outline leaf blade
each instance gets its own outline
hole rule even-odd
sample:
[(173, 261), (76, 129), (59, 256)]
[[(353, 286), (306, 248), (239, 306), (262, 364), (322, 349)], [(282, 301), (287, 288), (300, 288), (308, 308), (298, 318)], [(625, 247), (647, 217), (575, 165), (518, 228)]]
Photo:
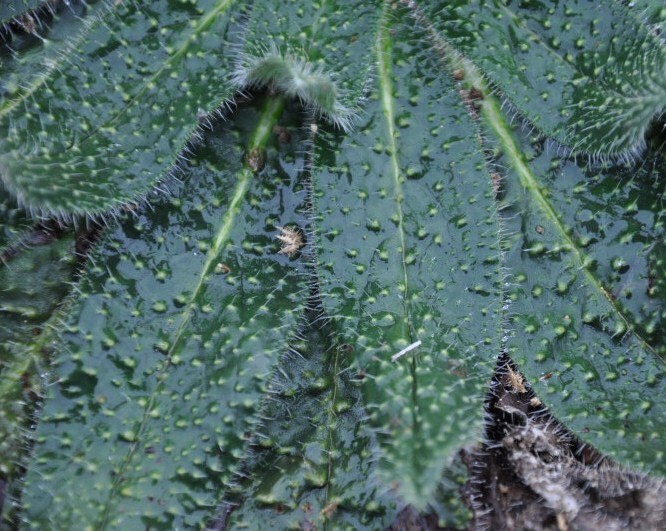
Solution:
[[(219, 36), (227, 36), (232, 22), (232, 6), (229, 0), (205, 0), (194, 7), (182, 5), (173, 10), (163, 1), (141, 6), (131, 1), (120, 5), (104, 4), (104, 8), (74, 40), (74, 49), (70, 56), (63, 55), (24, 92), (4, 105), (0, 111), (0, 125), (9, 132), (1, 141), (0, 176), (11, 191), (32, 208), (63, 214), (96, 213), (138, 200), (165, 177), (198, 126), (201, 116), (213, 111), (233, 95), (228, 73), (230, 69), (229, 58), (218, 45)], [(77, 67), (62, 68), (64, 60)], [(188, 93), (185, 101), (180, 98), (182, 92)], [(71, 114), (72, 105), (79, 111)]]
[[(590, 194), (590, 177), (571, 162), (559, 164), (555, 158), (540, 151), (529, 172), (531, 183), (527, 185), (510, 172), (506, 177), (507, 207), (508, 231), (515, 230), (516, 224), (536, 228), (513, 240), (507, 252), (507, 264), (521, 280), (520, 287), (512, 293), (512, 311), (517, 332), (508, 342), (509, 351), (530, 380), (541, 401), (572, 430), (599, 450), (624, 464), (657, 474), (665, 474), (661, 461), (663, 446), (658, 435), (665, 427), (663, 381), (666, 371), (663, 340), (658, 333), (642, 337), (648, 324), (663, 315), (663, 302), (637, 294), (639, 301), (627, 304), (613, 295), (612, 283), (604, 275), (624, 269), (623, 256), (628, 258), (637, 250), (639, 259), (630, 260), (633, 275), (645, 274), (635, 287), (648, 284), (647, 268), (652, 244), (646, 242), (643, 235), (650, 228), (638, 229), (642, 215), (639, 210), (625, 228), (614, 228), (614, 224), (623, 224), (632, 217), (630, 211), (616, 216), (623, 206), (614, 204), (615, 195)], [(579, 198), (591, 200), (598, 211), (607, 210), (616, 215), (603, 225), (577, 222), (586, 210), (571, 207)], [(631, 178), (637, 169), (630, 167), (598, 175), (606, 185), (617, 186), (617, 174)], [(665, 236), (658, 210), (652, 232), (660, 240)], [(549, 180), (557, 174), (560, 184), (547, 186), (539, 175), (546, 175)], [(581, 245), (591, 239), (599, 242), (589, 250)], [(554, 163), (551, 173), (536, 168)], [(627, 280), (617, 279), (618, 288), (627, 288)], [(549, 189), (549, 198), (544, 197), (541, 190)], [(570, 190), (576, 190), (573, 202)], [(555, 215), (554, 204), (560, 207)]]
[[(268, 231), (281, 218), (293, 221), (298, 199), (285, 192), (276, 195), (276, 187), (285, 181), (291, 190), (296, 184), (296, 141), (285, 149), (284, 159), (273, 152), (258, 178), (242, 160), (244, 150), (264, 149), (279, 107), (269, 106), (258, 120), (249, 109), (240, 115), (237, 128), (202, 153), (201, 166), (192, 170), (191, 182), (178, 186), (172, 201), (164, 200), (150, 213), (124, 223), (101, 246), (94, 257), (104, 268), (91, 267), (80, 290), (86, 296), (73, 312), (65, 347), (71, 354), (60, 357), (60, 378), (47, 405), (38, 432), (38, 452), (28, 476), (25, 503), (26, 521), (59, 527), (94, 522), (97, 528), (145, 525), (169, 529), (176, 525), (199, 525), (215, 507), (218, 489), (231, 478), (245, 440), (244, 431), (251, 428), (264, 383), (297, 323), (305, 294), (303, 274), (286, 258), (279, 256)], [(75, 467), (79, 484), (54, 489)], [(135, 304), (123, 303), (127, 294)]]
[[(382, 492), (385, 487), (372, 480), (376, 466), (372, 458), (376, 443), (364, 429), (364, 415), (358, 383), (348, 369), (349, 353), (345, 345), (336, 344), (325, 317), (313, 312), (301, 336), (302, 340), (291, 346), (291, 352), (281, 361), (281, 369), (270, 385), (271, 399), (266, 402), (262, 424), (242, 474), (248, 479), (240, 483), (238, 490), (242, 501), (230, 516), (229, 525), (235, 528), (248, 526), (258, 529), (284, 529), (310, 526), (360, 529), (386, 527), (395, 519), (397, 502), (390, 494)], [(230, 506), (237, 505), (235, 498), (228, 498)], [(308, 419), (307, 424), (298, 420)]]
[(25, 463), (27, 434), (39, 397), (42, 393), (42, 374), (46, 365), (46, 354), (50, 347), (49, 341), (53, 336), (53, 327), (59, 316), (58, 307), (69, 291), (74, 269), (74, 238), (70, 236), (48, 239), (44, 233), (33, 239), (30, 247), (14, 250), (11, 257), (5, 256), (7, 262), (0, 263), (0, 477), (5, 483), (7, 496), (4, 503), (0, 504), (0, 522), (9, 525), (14, 518), (15, 504), (9, 501), (18, 491), (22, 473), (21, 468)]
[(615, 2), (598, 2), (592, 10), (577, 2), (559, 1), (522, 4), (493, 0), (471, 2), (450, 2), (440, 6), (423, 4), (423, 15), (417, 10), (417, 16), (436, 29), (455, 53), (468, 57), (503, 94), (517, 110), (541, 131), (574, 151), (601, 157), (631, 157), (645, 147), (644, 135), (651, 121), (663, 111), (666, 100), (666, 88), (662, 74), (666, 65), (666, 47), (646, 26), (631, 16), (625, 7)]
[[(363, 388), (371, 424), (381, 434), (383, 479), (396, 487), (408, 502), (423, 507), (434, 491), (443, 468), (457, 448), (481, 432), (484, 388), (492, 373), (492, 352), (499, 352), (501, 297), (499, 293), (499, 236), (490, 179), (481, 153), (476, 150), (475, 128), (447, 79), (436, 75), (423, 40), (408, 37), (405, 26), (386, 24), (375, 48), (379, 64), (378, 87), (367, 110), (368, 119), (359, 132), (346, 139), (329, 135), (318, 144), (320, 171), (314, 176), (316, 213), (318, 217), (318, 257), (324, 307), (331, 317), (338, 320), (342, 337), (354, 348), (356, 368), (367, 374)], [(447, 426), (440, 425), (439, 414), (447, 410)]]
[[(372, 64), (372, 46), (379, 24), (381, 0), (364, 1), (354, 0), (342, 6), (332, 2), (310, 3), (258, 2), (254, 4), (245, 37), (245, 42), (236, 67), (235, 80), (240, 87), (258, 87), (269, 86), (301, 101), (317, 115), (325, 117), (339, 127), (350, 130), (364, 95)], [(350, 19), (348, 13), (353, 11), (354, 17)]]

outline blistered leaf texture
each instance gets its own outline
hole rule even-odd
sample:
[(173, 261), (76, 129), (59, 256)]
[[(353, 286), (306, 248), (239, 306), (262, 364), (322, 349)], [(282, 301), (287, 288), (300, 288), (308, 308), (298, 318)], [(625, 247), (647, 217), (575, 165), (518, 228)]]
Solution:
[(475, 128), (448, 78), (436, 70), (437, 63), (430, 61), (426, 41), (401, 24), (389, 25), (388, 18), (374, 47), (379, 69), (359, 131), (347, 136), (326, 131), (317, 142), (317, 171), (313, 174), (319, 274), (324, 308), (336, 321), (340, 333), (353, 352), (356, 370), (365, 375), (362, 387), (371, 426), (377, 431), (383, 452), (380, 460), (385, 479), (408, 501), (421, 507), (432, 495), (443, 468), (459, 446), (480, 436), (484, 394), (499, 347), (501, 298), (498, 285), (501, 281), (498, 226), (490, 177), (476, 143)]
[(550, 0), (542, 2), (521, 2), (509, 0), (459, 0), (454, 2), (422, 3), (426, 18), (455, 51), (470, 59), (528, 121), (545, 133), (573, 150), (600, 156), (628, 157), (644, 148), (644, 135), (652, 120), (666, 108), (666, 45), (648, 26), (617, 2), (607, 1), (591, 3), (574, 0)]
[(75, 0), (67, 3), (57, 1), (48, 3), (48, 9), (40, 9), (21, 24), (17, 23), (7, 28), (0, 41), (0, 108), (5, 108), (12, 100), (19, 99), (40, 83), (40, 78), (64, 57), (68, 57), (84, 34), (86, 29), (106, 7), (102, 0)]
[(343, 129), (349, 130), (352, 126), (365, 91), (373, 62), (372, 48), (378, 31), (381, 2), (357, 0), (342, 3), (330, 2), (300, 2), (292, 0), (287, 2), (279, 1), (255, 2), (245, 36), (245, 42), (235, 74), (237, 83), (242, 86), (269, 86), (299, 100), (318, 115), (323, 116)]
[(5, 132), (0, 140), (0, 176), (10, 190), (31, 208), (62, 214), (101, 212), (137, 200), (164, 178), (198, 126), (201, 117), (214, 110), (232, 96), (230, 77), (230, 51), (226, 43), (233, 12), (239, 5), (228, 0), (206, 0), (192, 4), (160, 0), (148, 3), (126, 2), (107, 2), (99, 15), (90, 18), (87, 25), (29, 86), (20, 89), (15, 97), (7, 98), (0, 107), (0, 130)]
[(666, 428), (666, 397), (663, 384), (666, 368), (663, 329), (664, 301), (657, 288), (666, 275), (666, 269), (655, 270), (653, 263), (662, 259), (660, 250), (665, 238), (663, 156), (652, 153), (638, 169), (631, 166), (580, 167), (574, 160), (562, 160), (541, 141), (532, 146), (524, 137), (520, 147), (532, 160), (521, 169), (507, 172), (504, 182), (506, 207), (503, 211), (508, 235), (506, 258), (515, 286), (510, 293), (513, 334), (508, 343), (509, 353), (525, 373), (539, 397), (555, 416), (605, 454), (645, 470), (664, 474), (664, 447), (661, 435)]
[(5, 263), (0, 263), (0, 476), (12, 478), (24, 447), (25, 417), (35, 399), (34, 393), (39, 393), (40, 382), (35, 367), (46, 368), (48, 364), (39, 348), (30, 348), (35, 344), (40, 343), (41, 325), (49, 319), (54, 309), (67, 292), (67, 282), (71, 281), (74, 264), (74, 238), (67, 237), (60, 240), (32, 244), (30, 248), (21, 249)]
[(243, 502), (231, 513), (230, 528), (279, 529), (323, 527), (355, 529), (384, 528), (395, 519), (397, 502), (377, 480), (373, 449), (375, 442), (365, 428), (359, 375), (349, 369), (352, 358), (349, 345), (336, 343), (329, 326), (318, 324), (323, 321), (315, 316), (303, 335), (304, 339), (293, 346), (294, 350), (280, 364), (280, 368), (267, 390), (272, 394), (262, 415), (266, 420), (258, 427), (248, 468), (244, 473), (250, 480), (238, 485)]
[[(296, 326), (307, 290), (297, 261), (280, 254), (274, 226), (298, 222), (296, 190), (300, 165), (297, 125), (285, 124), (294, 132), (291, 143), (281, 144), (273, 133), (282, 105), (279, 100), (269, 103), (259, 117), (250, 109), (237, 114), (233, 126), (210, 135), (170, 195), (155, 202), (150, 210), (126, 218), (99, 245), (78, 288), (81, 299), (70, 315), (55, 369), (58, 376), (41, 417), (34, 463), (28, 474), (24, 503), (26, 525), (56, 528), (169, 528), (199, 525), (213, 512), (222, 488), (231, 480), (267, 381)], [(264, 158), (258, 166), (245, 161), (247, 153), (261, 152)]]
[[(442, 472), (461, 446), (482, 437), (484, 400), (497, 355), (505, 348), (543, 403), (582, 438), (627, 465), (663, 474), (663, 371), (666, 286), (662, 128), (649, 126), (665, 106), (663, 5), (653, 0), (610, 2), (542, 1), (371, 2), (100, 0), (61, 3), (33, 29), (12, 23), (0, 36), (0, 253), (16, 243), (41, 213), (102, 215), (108, 227), (75, 289), (66, 319), (55, 318), (61, 338), (35, 443), (24, 499), (26, 527), (174, 529), (232, 520), (240, 526), (258, 520), (275, 527), (383, 527), (407, 502), (434, 510), (446, 521), (455, 481), (442, 481)], [(52, 344), (40, 335), (28, 348), (47, 356)], [(57, 274), (58, 252), (34, 263)], [(284, 101), (306, 122), (278, 117)], [(209, 134), (217, 109), (230, 121)], [(20, 282), (7, 300), (18, 306), (24, 289)]]

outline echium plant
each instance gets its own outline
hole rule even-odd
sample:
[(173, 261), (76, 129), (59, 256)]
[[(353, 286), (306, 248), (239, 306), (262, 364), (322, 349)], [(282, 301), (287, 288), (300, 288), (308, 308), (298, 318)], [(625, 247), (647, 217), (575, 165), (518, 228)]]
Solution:
[(664, 373), (666, 306), (666, 169), (658, 122), (666, 106), (666, 11), (660, 1), (362, 0), (198, 0), (106, 1), (4, 0), (0, 8), (0, 372), (0, 484), (5, 495), (2, 524), (39, 529), (169, 529), (206, 526), (383, 528), (404, 504), (437, 507), (444, 521), (451, 487), (446, 471), (460, 447), (482, 440), (485, 396), (499, 354), (509, 353), (543, 405), (583, 440), (627, 467), (663, 476), (666, 421)]

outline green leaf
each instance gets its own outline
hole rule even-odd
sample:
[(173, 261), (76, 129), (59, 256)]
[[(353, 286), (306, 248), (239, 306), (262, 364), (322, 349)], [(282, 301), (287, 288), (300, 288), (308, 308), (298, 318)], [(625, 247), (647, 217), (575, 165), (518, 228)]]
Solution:
[(216, 507), (218, 494), (232, 477), (270, 374), (293, 332), (306, 299), (305, 276), (297, 262), (280, 253), (275, 226), (299, 223), (298, 173), (302, 163), (297, 124), (287, 120), (284, 125), (292, 134), (292, 143), (263, 151), (278, 142), (272, 132), (283, 105), (281, 98), (268, 102), (258, 119), (251, 109), (241, 111), (221, 138), (211, 134), (188, 168), (185, 182), (176, 184), (170, 196), (154, 203), (149, 211), (125, 219), (97, 248), (79, 286), (80, 302), (72, 309), (55, 370), (59, 378), (50, 391), (38, 430), (35, 461), (28, 473), (24, 503), (27, 525), (64, 529), (172, 528), (202, 524)]
[(428, 506), (432, 513), (437, 516), (438, 524), (441, 528), (447, 526), (458, 529), (471, 528), (470, 519), (472, 515), (470, 509), (462, 498), (466, 482), (470, 480), (468, 476), (467, 466), (463, 463), (460, 451), (458, 454), (444, 471), (437, 489), (432, 499), (428, 501)]
[(622, 3), (629, 8), (635, 18), (637, 18), (649, 25), (652, 31), (658, 36), (663, 39), (663, 33), (666, 28), (666, 7), (661, 0), (634, 0), (628, 1), (626, 0)]
[(85, 34), (85, 28), (105, 9), (105, 3), (100, 0), (88, 0), (84, 3), (80, 0), (70, 1), (68, 5), (61, 1), (49, 4), (48, 15), (39, 10), (40, 19), (33, 19), (35, 23), (33, 32), (19, 32), (13, 31), (7, 34), (5, 40), (0, 42), (0, 110), (13, 101), (25, 98), (29, 91), (39, 87), (43, 74), (60, 61), (72, 54), (78, 42)]
[(158, 0), (142, 6), (135, 2), (110, 3), (81, 30), (38, 77), (0, 105), (0, 128), (7, 133), (0, 140), (0, 176), (10, 190), (31, 208), (62, 214), (102, 212), (139, 199), (166, 176), (198, 126), (200, 120), (232, 96), (229, 49), (219, 44), (228, 39), (232, 20), (232, 2), (228, 0), (203, 0), (194, 4)]
[(651, 265), (666, 236), (664, 201), (663, 156), (652, 155), (639, 167), (581, 167), (573, 161), (560, 159), (542, 141), (531, 147), (524, 138), (518, 148), (529, 156), (530, 163), (515, 163), (504, 179), (507, 206), (503, 209), (506, 232), (511, 235), (505, 257), (516, 286), (510, 293), (514, 333), (508, 343), (509, 353), (527, 376), (539, 398), (559, 420), (600, 451), (629, 466), (662, 474), (666, 473), (662, 435), (666, 429), (666, 391), (664, 387), (666, 344), (663, 337), (664, 303), (652, 290), (656, 275), (663, 286), (666, 269), (655, 270)]
[(408, 26), (389, 23), (388, 16), (374, 49), (378, 66), (376, 86), (368, 101), (364, 121), (357, 132), (347, 136), (324, 132), (318, 140), (314, 180), (319, 275), (324, 309), (337, 322), (341, 336), (353, 348), (356, 370), (366, 374), (362, 388), (371, 424), (380, 438), (382, 480), (399, 491), (406, 501), (423, 508), (436, 487), (443, 469), (460, 446), (481, 436), (484, 393), (492, 372), (493, 360), (500, 349), (501, 323), (499, 228), (490, 176), (485, 170), (483, 154), (476, 147), (476, 130), (450, 82), (429, 59), (427, 40)]
[(271, 86), (291, 97), (297, 98), (319, 116), (324, 116), (346, 130), (350, 130), (354, 119), (359, 111), (359, 102), (363, 98), (373, 61), (372, 50), (379, 24), (381, 0), (354, 0), (339, 4), (335, 2), (269, 1), (255, 2), (245, 36), (245, 42), (235, 74), (236, 82), (242, 87), (254, 87)]
[(542, 2), (520, 2), (508, 0), (457, 1), (424, 5), (422, 15), (454, 50), (468, 58), (497, 86), (517, 110), (542, 132), (574, 150), (598, 156), (630, 157), (645, 147), (644, 136), (651, 121), (666, 109), (666, 48), (662, 41), (624, 7), (608, 0), (591, 5), (570, 0), (554, 0)]
[[(224, 525), (229, 517), (240, 526), (382, 528), (397, 513), (394, 527), (427, 521), (410, 503), (447, 525), (463, 513), (450, 500), (461, 475), (450, 468), (459, 447), (482, 438), (484, 396), (499, 352), (508, 350), (544, 403), (579, 436), (629, 465), (663, 473), (663, 448), (666, 262), (664, 174), (658, 126), (650, 127), (646, 152), (644, 133), (666, 102), (662, 4), (654, 0), (589, 2), (508, 0), (284, 2), (78, 0), (62, 3), (36, 32), (5, 29), (0, 37), (0, 250), (19, 249), (34, 222), (27, 213), (69, 218), (81, 213), (114, 219), (82, 277), (69, 307), (39, 312), (61, 339), (55, 346), (50, 333), (8, 341), (14, 360), (41, 360), (57, 346), (56, 364), (47, 377), (49, 396), (34, 441), (24, 497), (25, 528), (167, 529)], [(37, 264), (40, 282), (16, 283), (7, 300), (25, 313), (22, 294), (46, 283), (47, 265), (26, 255), (22, 272)], [(244, 107), (225, 128), (198, 139), (221, 105)], [(282, 100), (297, 99), (315, 123), (304, 130), (293, 113), (277, 122)], [(260, 117), (241, 102), (261, 91), (272, 101)], [(553, 138), (534, 140), (507, 125), (517, 116), (531, 130)], [(25, 401), (21, 369), (6, 382)], [(321, 294), (322, 315), (313, 316), (315, 286)], [(635, 165), (586, 164), (590, 161), (638, 161)], [(0, 412), (18, 404), (4, 397)], [(298, 210), (313, 205), (314, 217)]]
[(374, 442), (365, 429), (361, 395), (357, 375), (349, 370), (350, 356), (348, 345), (336, 344), (331, 336), (332, 331), (328, 325), (321, 326), (322, 316), (315, 317), (303, 334), (303, 340), (292, 346), (292, 352), (280, 362), (280, 369), (268, 390), (271, 396), (262, 415), (266, 420), (258, 427), (254, 450), (249, 459), (251, 464), (243, 472), (249, 481), (241, 482), (238, 489), (244, 499), (241, 506), (233, 511), (230, 522), (231, 528), (275, 529), (332, 528), (358, 529), (387, 527), (396, 516), (396, 501), (375, 478)]

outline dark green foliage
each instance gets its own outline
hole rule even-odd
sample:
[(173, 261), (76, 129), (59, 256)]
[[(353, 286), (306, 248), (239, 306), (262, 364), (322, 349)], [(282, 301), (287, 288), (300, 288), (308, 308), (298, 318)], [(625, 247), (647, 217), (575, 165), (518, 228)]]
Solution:
[[(353, 351), (356, 369), (372, 375), (362, 384), (371, 425), (381, 433), (380, 441), (386, 453), (381, 462), (385, 482), (394, 482), (409, 502), (418, 505), (431, 496), (443, 467), (456, 448), (481, 436), (484, 391), (491, 374), (501, 335), (501, 283), (499, 233), (491, 181), (475, 138), (476, 130), (448, 78), (436, 77), (423, 34), (412, 35), (403, 22), (385, 23), (374, 49), (379, 67), (363, 120), (352, 135), (323, 133), (317, 141), (316, 158), (323, 170), (313, 172), (318, 261), (324, 309), (339, 322), (342, 336)], [(393, 356), (419, 340), (422, 344), (398, 359)], [(441, 425), (443, 411), (448, 421)]]
[(18, 206), (16, 201), (5, 189), (0, 186), (0, 253), (5, 253), (7, 249), (12, 243), (16, 243), (26, 231), (30, 228), (32, 221), (25, 211)]
[(9, 189), (30, 207), (63, 215), (84, 212), (99, 213), (138, 199), (164, 178), (197, 128), (199, 119), (215, 109), (232, 96), (230, 77), (231, 58), (226, 46), (220, 46), (229, 36), (232, 2), (201, 1), (194, 4), (162, 0), (141, 6), (134, 2), (107, 2), (92, 14), (79, 34), (64, 41), (57, 55), (43, 62), (41, 71), (32, 80), (19, 79), (20, 85), (0, 103), (0, 129), (7, 132), (0, 140), (0, 175)]
[[(381, 4), (379, 0), (356, 0), (340, 4), (333, 2), (300, 2), (292, 0), (287, 2), (279, 1), (258, 2), (253, 6), (235, 76), (237, 84), (244, 87), (259, 87), (269, 85), (291, 97), (296, 98), (319, 115), (323, 115), (343, 129), (350, 130), (359, 109), (359, 101), (363, 98), (367, 80), (374, 58), (372, 53), (380, 23)], [(353, 19), (348, 18), (350, 13), (354, 13)]]
[(457, 0), (451, 2), (423, 3), (427, 18), (456, 51), (474, 62), (520, 113), (542, 132), (574, 150), (601, 156), (630, 156), (644, 147), (644, 136), (651, 119), (666, 109), (666, 45), (624, 7), (610, 0), (595, 3), (562, 1), (522, 2), (507, 0)]
[[(263, 415), (266, 419), (259, 428), (256, 436), (249, 469), (245, 471), (251, 481), (240, 483), (240, 496), (246, 498), (241, 507), (231, 515), (231, 526), (268, 529), (293, 529), (303, 522), (320, 527), (329, 521), (342, 528), (357, 529), (367, 526), (385, 527), (395, 519), (396, 501), (385, 493), (385, 487), (374, 479), (377, 465), (374, 461), (372, 436), (365, 430), (359, 374), (350, 367), (353, 352), (349, 345), (332, 340), (335, 334), (330, 324), (322, 324), (321, 316), (314, 315), (303, 335), (303, 339), (292, 346), (293, 351), (283, 359), (281, 366), (269, 388), (270, 396)], [(367, 483), (358, 481), (359, 476), (370, 479)]]
[(24, 455), (27, 431), (39, 395), (43, 393), (41, 375), (48, 371), (57, 313), (52, 316), (58, 304), (67, 293), (73, 276), (74, 262), (73, 256), (74, 244), (72, 235), (58, 239), (42, 229), (31, 231), (25, 230), (21, 238), (12, 245), (0, 251), (3, 266), (0, 270), (0, 479), (7, 479), (7, 510), (0, 513), (0, 528), (2, 528), (11, 503), (9, 496), (17, 493), (16, 481)]
[(6, 26), (0, 36), (0, 113), (6, 112), (6, 107), (14, 100), (25, 96), (30, 90), (30, 86), (36, 86), (45, 72), (57, 66), (73, 45), (72, 38), (88, 23), (100, 14), (104, 6), (103, 0), (73, 0), (67, 5), (59, 1), (40, 2), (43, 7), (31, 11), (26, 23), (23, 18), (17, 19), (23, 23), (16, 22)]
[[(664, 476), (664, 374), (666, 303), (665, 161), (659, 126), (651, 127), (666, 105), (664, 13), (660, 2), (456, 0), (452, 2), (156, 0), (150, 2), (100, 1), (40, 4), (33, 28), (23, 16), (5, 24), (0, 39), (0, 327), (0, 483), (21, 499), (22, 513), (2, 507), (4, 521), (40, 529), (167, 529), (229, 524), (239, 528), (381, 528), (414, 512), (406, 504), (434, 511), (442, 524), (459, 523), (457, 450), (483, 438), (484, 402), (497, 357), (505, 350), (535, 389), (536, 399), (584, 440), (629, 466)], [(75, 238), (57, 222), (64, 217), (83, 229), (91, 218), (105, 222), (93, 249), (76, 246), (83, 267), (72, 290)], [(31, 247), (30, 235), (39, 227), (58, 227), (58, 238)], [(3, 3), (0, 21), (36, 6), (25, 2)], [(19, 463), (27, 464), (24, 488)]]
[(663, 301), (651, 289), (649, 264), (654, 261), (666, 217), (663, 193), (657, 172), (664, 167), (663, 157), (650, 151), (640, 169), (617, 165), (580, 167), (574, 160), (560, 159), (543, 140), (532, 146), (524, 138), (520, 148), (531, 160), (523, 173), (508, 171), (503, 181), (505, 229), (507, 233), (505, 262), (512, 272), (513, 287), (509, 294), (513, 334), (508, 343), (509, 352), (533, 384), (534, 391), (559, 419), (599, 449), (623, 462), (631, 462), (648, 471), (654, 466), (652, 460), (664, 450), (661, 434), (666, 430), (666, 401), (663, 360), (666, 353)]
[[(291, 144), (276, 151), (277, 138), (271, 133), (283, 105), (269, 101), (259, 119), (247, 110), (234, 119), (235, 127), (197, 152), (178, 185), (150, 211), (135, 218), (129, 215), (101, 241), (79, 286), (80, 302), (73, 307), (63, 335), (63, 351), (68, 353), (57, 365), (59, 380), (49, 388), (48, 402), (41, 416), (34, 467), (28, 475), (24, 497), (25, 521), (40, 527), (74, 527), (85, 521), (97, 528), (136, 528), (141, 524), (170, 528), (205, 521), (236, 467), (264, 387), (295, 328), (306, 293), (297, 265), (276, 253), (275, 225), (296, 221), (298, 162), (293, 153), (302, 149), (295, 134)], [(265, 149), (270, 140), (264, 168), (255, 174), (243, 161), (245, 151)], [(77, 483), (67, 481), (74, 474)]]
[(648, 25), (655, 35), (663, 39), (666, 26), (666, 7), (661, 0), (632, 0), (622, 2), (630, 8), (633, 16)]

